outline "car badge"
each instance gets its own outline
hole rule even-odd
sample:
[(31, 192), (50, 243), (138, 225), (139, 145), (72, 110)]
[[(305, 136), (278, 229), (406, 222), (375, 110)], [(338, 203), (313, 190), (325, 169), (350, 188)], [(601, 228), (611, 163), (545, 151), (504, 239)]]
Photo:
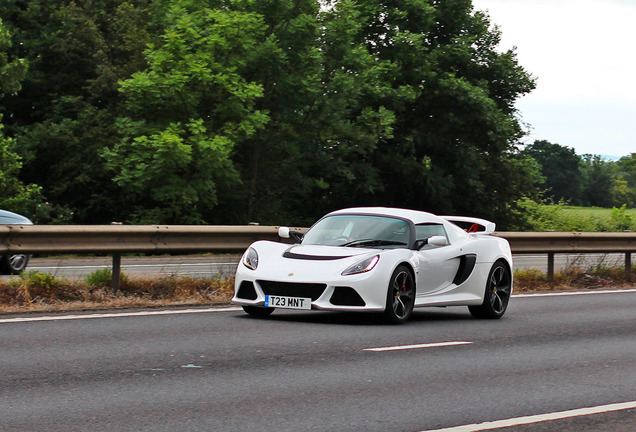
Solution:
[(293, 277), (294, 275), (294, 273), (290, 273), (289, 272), (288, 277)]

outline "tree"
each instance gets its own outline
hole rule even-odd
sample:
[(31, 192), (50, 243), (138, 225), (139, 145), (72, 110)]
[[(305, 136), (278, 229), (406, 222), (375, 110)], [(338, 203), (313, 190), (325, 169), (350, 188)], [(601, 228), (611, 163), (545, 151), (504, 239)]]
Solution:
[[(17, 178), (22, 165), (19, 157), (15, 152), (15, 141), (4, 136), (2, 121), (3, 117), (0, 113), (0, 208), (9, 209), (18, 212), (27, 213), (29, 207), (35, 204), (40, 199), (40, 188), (34, 185), (26, 186)], [(0, 100), (7, 94), (16, 93), (20, 88), (20, 83), (26, 72), (27, 66), (25, 59), (10, 59), (7, 51), (11, 44), (11, 38), (9, 32), (0, 19)]]
[(31, 61), (20, 98), (10, 96), (0, 101), (7, 123), (6, 134), (17, 141), (24, 164), (21, 175), (25, 181), (42, 183), (44, 192), (54, 201), (75, 208), (77, 222), (125, 221), (179, 223), (307, 223), (330, 209), (347, 206), (377, 204), (477, 215), (496, 219), (500, 225), (513, 220), (516, 199), (534, 194), (532, 163), (515, 145), (523, 133), (514, 105), (515, 99), (534, 88), (534, 80), (518, 63), (514, 51), (498, 52), (499, 32), (486, 15), (473, 11), (470, 0), (341, 0), (321, 9), (315, 0), (99, 0), (70, 2), (66, 0), (24, 0), (0, 4), (0, 12), (19, 38), (10, 55)]
[(268, 122), (267, 113), (255, 109), (255, 101), (263, 95), (262, 85), (246, 80), (242, 72), (256, 54), (259, 43), (263, 38), (264, 26), (262, 18), (256, 14), (225, 9), (212, 9), (207, 0), (174, 0), (163, 17), (164, 29), (160, 42), (146, 50), (147, 69), (136, 73), (129, 79), (121, 83), (121, 91), (125, 99), (125, 109), (129, 116), (121, 119), (118, 125), (125, 137), (112, 149), (104, 152), (109, 168), (116, 172), (115, 182), (124, 189), (133, 210), (132, 220), (137, 222), (200, 223), (206, 220), (218, 199), (218, 191), (236, 184), (236, 175), (229, 157), (236, 143), (253, 135)]
[(249, 77), (263, 86), (263, 97), (257, 100), (257, 108), (268, 113), (269, 121), (259, 133), (238, 144), (233, 158), (242, 175), (243, 185), (236, 196), (248, 206), (238, 204), (231, 207), (245, 209), (244, 216), (262, 223), (276, 223), (283, 217), (298, 224), (309, 223), (324, 212), (339, 206), (346, 196), (348, 205), (355, 204), (356, 197), (376, 190), (380, 183), (372, 157), (379, 139), (390, 135), (394, 115), (382, 107), (369, 105), (366, 98), (390, 89), (385, 83), (390, 71), (388, 62), (379, 60), (358, 43), (357, 36), (365, 22), (357, 5), (350, 1), (339, 2), (330, 10), (319, 14), (317, 2), (306, 0), (289, 2), (273, 1), (244, 2), (245, 7), (261, 15), (267, 25), (265, 39), (259, 48), (260, 54), (248, 70)]
[(624, 203), (619, 203), (613, 189), (616, 184), (616, 172), (615, 163), (606, 161), (597, 155), (586, 154), (581, 157), (582, 185), (582, 190), (581, 201), (583, 205), (590, 206), (597, 206), (606, 208), (618, 205), (619, 207)]
[[(517, 181), (519, 164), (515, 144), (523, 133), (514, 105), (516, 99), (534, 88), (534, 79), (518, 64), (514, 51), (498, 52), (499, 31), (491, 26), (486, 14), (473, 11), (470, 0), (429, 1), (421, 0), (362, 0), (358, 2), (361, 15), (356, 40), (380, 64), (386, 64), (381, 91), (365, 93), (365, 107), (391, 113), (395, 119), (390, 124), (392, 134), (381, 135), (367, 158), (377, 174), (377, 180), (370, 176), (366, 191), (354, 197), (356, 203), (386, 205), (487, 216), (504, 223), (512, 216), (510, 207), (517, 199), (532, 192), (532, 186), (524, 181)], [(343, 203), (349, 199), (344, 190), (338, 201)]]
[(18, 151), (24, 161), (20, 176), (24, 181), (41, 185), (43, 192), (51, 202), (75, 209), (75, 222), (108, 222), (119, 219), (119, 189), (111, 182), (112, 176), (100, 155), (103, 148), (112, 147), (119, 138), (115, 123), (119, 103), (118, 82), (145, 65), (142, 53), (151, 38), (149, 33), (150, 17), (148, 10), (149, 0), (95, 0), (88, 2), (70, 2), (62, 0), (24, 0), (17, 2), (3, 2), (0, 6), (0, 15), (4, 17), (15, 35), (13, 54), (23, 56), (29, 61), (30, 69), (24, 80), (20, 94), (5, 98), (0, 104), (5, 115), (7, 133), (19, 143)]
[(575, 153), (574, 149), (544, 140), (538, 140), (528, 146), (523, 150), (523, 154), (533, 157), (541, 167), (541, 174), (546, 179), (542, 187), (545, 189), (544, 196), (555, 201), (566, 201), (577, 205), (581, 203), (581, 199), (583, 183), (583, 177), (581, 169), (581, 158)]
[(618, 179), (616, 186), (617, 190), (623, 199), (624, 203), (631, 207), (636, 206), (636, 153), (632, 153), (629, 155), (623, 157), (617, 161)]

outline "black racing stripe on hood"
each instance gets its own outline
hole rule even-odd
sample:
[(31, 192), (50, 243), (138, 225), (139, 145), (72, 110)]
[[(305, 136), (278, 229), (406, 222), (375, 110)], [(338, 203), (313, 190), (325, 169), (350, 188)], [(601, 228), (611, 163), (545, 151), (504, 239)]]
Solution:
[(331, 256), (311, 255), (299, 254), (291, 252), (288, 250), (283, 253), (283, 257), (285, 258), (303, 260), (327, 261), (349, 258), (352, 255), (346, 256)]

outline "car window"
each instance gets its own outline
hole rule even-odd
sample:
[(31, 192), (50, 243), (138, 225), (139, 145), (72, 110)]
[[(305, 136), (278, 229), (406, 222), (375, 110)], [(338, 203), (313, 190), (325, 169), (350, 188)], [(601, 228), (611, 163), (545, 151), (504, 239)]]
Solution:
[(386, 248), (394, 248), (407, 247), (410, 242), (411, 231), (409, 223), (404, 220), (386, 216), (346, 214), (329, 216), (322, 219), (305, 234), (302, 244), (357, 247)]
[[(415, 225), (416, 238), (416, 242), (420, 244), (431, 237), (436, 236), (444, 236), (448, 241), (448, 237), (445, 229), (442, 224), (426, 223), (426, 224)], [(432, 248), (433, 246), (426, 244), (420, 249), (425, 249)]]

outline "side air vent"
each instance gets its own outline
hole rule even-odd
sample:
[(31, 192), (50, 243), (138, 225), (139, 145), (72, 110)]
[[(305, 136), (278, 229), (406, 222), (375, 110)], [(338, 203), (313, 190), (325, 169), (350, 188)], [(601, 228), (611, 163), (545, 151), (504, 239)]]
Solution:
[(466, 281), (471, 274), (475, 266), (476, 260), (476, 254), (468, 254), (460, 257), (460, 264), (456, 275), (453, 281), (453, 284), (460, 285)]

